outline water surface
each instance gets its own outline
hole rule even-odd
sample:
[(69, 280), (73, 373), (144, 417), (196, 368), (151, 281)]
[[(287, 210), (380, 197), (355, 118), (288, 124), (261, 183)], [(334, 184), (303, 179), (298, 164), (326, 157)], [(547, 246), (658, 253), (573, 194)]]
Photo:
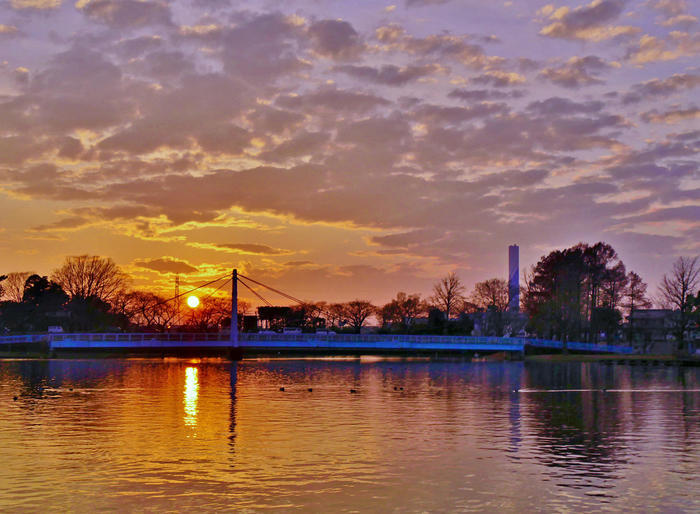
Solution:
[(566, 511), (585, 510), (689, 512), (700, 510), (700, 369), (694, 368), (584, 364), (416, 362), (365, 359), (361, 360), (284, 360), (229, 362), (203, 362), (180, 360), (36, 360), (0, 361), (0, 511), (178, 510), (391, 511)]

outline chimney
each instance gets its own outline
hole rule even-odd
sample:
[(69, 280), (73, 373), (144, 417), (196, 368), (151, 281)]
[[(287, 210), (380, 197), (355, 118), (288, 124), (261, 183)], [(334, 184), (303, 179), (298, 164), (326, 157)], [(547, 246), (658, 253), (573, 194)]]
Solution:
[(509, 245), (509, 278), (508, 282), (509, 302), (508, 310), (511, 312), (519, 312), (519, 247), (516, 245)]

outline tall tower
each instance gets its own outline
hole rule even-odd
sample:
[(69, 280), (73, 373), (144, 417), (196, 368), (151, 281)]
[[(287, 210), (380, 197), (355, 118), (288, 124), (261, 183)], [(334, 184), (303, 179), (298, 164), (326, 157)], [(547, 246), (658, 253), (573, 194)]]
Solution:
[(509, 278), (508, 282), (509, 304), (508, 310), (511, 312), (519, 312), (519, 249), (518, 245), (509, 245)]

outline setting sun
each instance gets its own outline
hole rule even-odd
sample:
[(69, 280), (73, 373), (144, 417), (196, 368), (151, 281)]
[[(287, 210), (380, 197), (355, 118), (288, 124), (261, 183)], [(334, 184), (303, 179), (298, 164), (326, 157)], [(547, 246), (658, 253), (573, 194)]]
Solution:
[(187, 299), (187, 305), (192, 308), (196, 308), (199, 305), (200, 301), (198, 297), (194, 296), (189, 296)]

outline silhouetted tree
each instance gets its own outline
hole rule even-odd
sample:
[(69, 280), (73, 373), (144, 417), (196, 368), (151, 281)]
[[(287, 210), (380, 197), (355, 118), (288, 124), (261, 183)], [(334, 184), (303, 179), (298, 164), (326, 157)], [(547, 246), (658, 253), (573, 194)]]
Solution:
[[(523, 289), (523, 307), (530, 317), (530, 329), (542, 335), (559, 338), (566, 342), (586, 336), (589, 341), (597, 338), (597, 334), (602, 330), (613, 333), (617, 330), (611, 320), (622, 319), (618, 310), (627, 280), (624, 266), (611, 246), (601, 242), (591, 246), (581, 243), (565, 250), (556, 250), (541, 259), (526, 278), (526, 285)], [(596, 309), (608, 309), (607, 313)]]
[[(25, 283), (28, 277), (34, 273), (28, 272), (11, 272), (6, 277), (6, 281), (2, 284), (4, 287), (4, 299), (15, 302), (21, 302), (23, 296)], [(2, 297), (1, 293), (0, 297)]]
[(451, 314), (465, 300), (464, 293), (465, 289), (456, 273), (451, 272), (441, 279), (433, 288), (433, 294), (430, 299), (433, 305), (443, 311), (448, 322)]
[(338, 327), (342, 327), (348, 323), (348, 320), (346, 312), (345, 305), (341, 303), (334, 303), (327, 306), (326, 310), (326, 314), (328, 317), (328, 323), (332, 326)]
[(23, 330), (34, 331), (46, 331), (48, 326), (66, 322), (66, 311), (65, 307), (69, 298), (60, 285), (50, 280), (45, 276), (36, 275), (32, 275), (26, 280), (21, 304), (28, 317)]
[(192, 308), (185, 318), (185, 327), (191, 330), (204, 332), (220, 330), (227, 319), (230, 327), (231, 307), (231, 300), (226, 298), (219, 297), (215, 298), (211, 297), (202, 301), (197, 308)]
[(417, 317), (426, 312), (427, 308), (425, 304), (421, 299), (419, 294), (414, 294), (408, 295), (403, 292), (398, 292), (396, 297), (377, 311), (383, 326), (392, 324), (394, 329), (401, 331), (409, 330), (414, 323)]
[(112, 259), (95, 256), (82, 255), (78, 256), (67, 257), (63, 265), (54, 271), (51, 279), (59, 284), (71, 298), (78, 297), (86, 298), (93, 297), (109, 303), (117, 294), (124, 294), (128, 281), (128, 277)]
[(686, 351), (685, 338), (685, 333), (690, 326), (692, 306), (690, 302), (693, 291), (697, 290), (700, 285), (700, 266), (698, 262), (699, 258), (680, 257), (674, 262), (670, 275), (664, 275), (659, 290), (660, 298), (663, 304), (677, 312), (674, 321), (673, 335), (676, 339), (678, 352)]
[(350, 325), (354, 328), (357, 333), (360, 333), (361, 328), (369, 317), (376, 312), (376, 308), (369, 301), (357, 299), (352, 301), (351, 301), (344, 304), (344, 312)]
[(635, 341), (635, 336), (634, 318), (633, 311), (640, 309), (646, 309), (650, 308), (652, 304), (646, 295), (647, 285), (636, 272), (630, 271), (627, 276), (628, 280), (628, 284), (625, 291), (622, 305), (626, 310), (629, 316), (628, 337), (629, 341)]

